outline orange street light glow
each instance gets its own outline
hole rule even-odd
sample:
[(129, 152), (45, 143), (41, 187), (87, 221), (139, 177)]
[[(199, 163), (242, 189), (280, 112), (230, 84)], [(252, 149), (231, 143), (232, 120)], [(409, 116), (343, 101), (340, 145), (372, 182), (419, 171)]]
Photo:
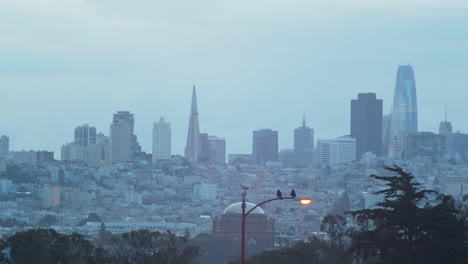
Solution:
[(300, 199), (300, 203), (303, 205), (309, 205), (312, 201), (313, 200), (306, 198), (302, 198), (304, 199)]

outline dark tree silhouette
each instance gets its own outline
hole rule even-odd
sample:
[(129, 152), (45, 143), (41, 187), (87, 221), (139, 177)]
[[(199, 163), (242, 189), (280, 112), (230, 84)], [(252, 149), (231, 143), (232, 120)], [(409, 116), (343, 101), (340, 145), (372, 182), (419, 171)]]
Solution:
[(396, 174), (395, 176), (383, 177), (375, 175), (370, 176), (375, 179), (385, 181), (388, 188), (375, 194), (384, 194), (384, 200), (376, 204), (379, 208), (358, 210), (349, 213), (354, 217), (360, 228), (351, 233), (353, 242), (349, 250), (356, 258), (365, 263), (412, 263), (416, 264), (441, 263), (466, 263), (467, 258), (466, 241), (466, 219), (457, 219), (455, 209), (448, 198), (442, 197), (438, 206), (422, 205), (420, 200), (427, 198), (427, 194), (434, 194), (434, 191), (419, 189), (420, 184), (415, 182), (413, 175), (399, 167), (384, 167), (388, 170)]

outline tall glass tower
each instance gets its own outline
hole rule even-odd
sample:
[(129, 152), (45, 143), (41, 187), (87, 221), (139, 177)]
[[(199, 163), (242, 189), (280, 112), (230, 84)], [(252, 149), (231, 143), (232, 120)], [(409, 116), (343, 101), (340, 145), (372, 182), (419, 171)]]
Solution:
[(396, 80), (392, 113), (391, 124), (391, 140), (400, 133), (414, 133), (418, 132), (418, 123), (417, 104), (416, 87), (413, 68), (410, 64), (406, 65), (399, 65)]

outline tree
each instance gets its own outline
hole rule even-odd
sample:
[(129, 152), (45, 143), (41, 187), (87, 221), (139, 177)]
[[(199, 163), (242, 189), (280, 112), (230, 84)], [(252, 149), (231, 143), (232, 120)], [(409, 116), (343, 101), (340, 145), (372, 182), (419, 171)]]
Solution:
[[(358, 260), (367, 263), (406, 263), (410, 264), (437, 263), (466, 263), (467, 253), (466, 246), (466, 219), (456, 219), (456, 210), (448, 198), (441, 198), (441, 203), (436, 206), (427, 205), (423, 207), (420, 201), (435, 191), (419, 189), (420, 184), (413, 181), (415, 177), (410, 173), (397, 166), (384, 168), (396, 174), (395, 176), (383, 177), (375, 175), (370, 176), (375, 179), (385, 181), (388, 188), (375, 194), (384, 194), (384, 200), (376, 205), (380, 208), (358, 210), (350, 213), (360, 227), (350, 234), (353, 241), (349, 251)], [(454, 235), (458, 231), (460, 235)]]
[[(84, 263), (98, 263), (97, 260), (94, 246), (80, 234), (75, 233), (69, 236), (60, 234), (52, 229), (32, 229), (25, 231), (19, 232), (12, 236), (6, 240), (7, 246), (9, 250), (9, 261), (6, 263), (24, 264), (33, 263), (38, 264), (61, 263), (69, 263), (73, 264)], [(104, 260), (99, 263), (106, 263)]]
[(350, 210), (350, 205), (351, 205), (349, 196), (347, 191), (345, 191), (342, 195), (340, 199), (337, 200), (334, 204), (332, 211), (332, 213), (337, 214), (341, 214), (345, 212)]
[(346, 228), (347, 220), (343, 215), (339, 215), (328, 214), (324, 218), (321, 224), (320, 229), (321, 231), (326, 233), (330, 240), (331, 247), (337, 249), (343, 250), (345, 246)]
[(58, 223), (58, 219), (55, 216), (51, 215), (47, 215), (45, 216), (39, 220), (38, 225), (38, 226), (45, 227), (49, 227), (57, 223)]
[(113, 235), (110, 231), (106, 230), (106, 227), (104, 223), (101, 223), (100, 227), (98, 240), (98, 244), (102, 245), (106, 245), (110, 243), (111, 240)]
[(31, 172), (25, 171), (23, 170), (21, 166), (17, 165), (8, 165), (6, 171), (2, 173), (2, 177), (12, 180), (15, 184), (28, 183), (32, 183), (36, 182), (36, 180), (33, 176)]
[(82, 226), (86, 225), (87, 222), (102, 222), (102, 221), (99, 215), (93, 212), (88, 214), (87, 218), (81, 220), (78, 224), (78, 226)]
[(116, 258), (117, 262), (116, 263), (124, 264), (135, 263), (145, 264), (149, 263), (156, 264), (186, 264), (191, 263), (194, 258), (198, 255), (199, 251), (198, 247), (191, 245), (187, 245), (187, 240), (183, 237), (178, 237), (169, 231), (162, 233), (156, 231), (152, 232), (148, 230), (145, 229), (136, 231), (112, 237), (111, 249)]
[[(351, 263), (340, 259), (340, 253), (330, 248), (329, 244), (324, 241), (317, 238), (312, 237), (305, 241), (300, 241), (291, 247), (279, 249), (271, 251), (266, 251), (252, 257), (245, 262), (249, 264), (280, 264), (303, 263), (326, 264), (344, 264)], [(232, 264), (236, 264), (240, 262), (237, 261)]]

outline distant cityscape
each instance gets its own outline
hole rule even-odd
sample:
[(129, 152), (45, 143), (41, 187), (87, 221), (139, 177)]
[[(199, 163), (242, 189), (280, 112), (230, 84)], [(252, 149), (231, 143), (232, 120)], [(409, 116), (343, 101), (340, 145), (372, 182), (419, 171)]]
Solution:
[[(314, 129), (307, 126), (305, 115), (300, 127), (294, 129), (294, 146), (290, 149), (278, 149), (278, 131), (270, 129), (261, 129), (253, 132), (251, 153), (236, 154), (232, 153), (228, 155), (228, 163), (239, 163), (254, 164), (273, 167), (300, 167), (348, 164), (372, 157), (386, 157), (394, 159), (407, 159), (419, 156), (450, 154), (459, 161), (467, 161), (468, 136), (459, 132), (453, 133), (451, 123), (445, 119), (440, 124), (439, 133), (425, 132), (418, 132), (418, 113), (415, 78), (412, 65), (399, 65), (397, 73), (392, 111), (383, 115), (383, 99), (377, 99), (376, 93), (359, 93), (356, 99), (351, 99), (350, 134), (334, 139), (318, 139), (314, 148)], [(74, 134), (74, 141), (63, 145), (61, 149), (60, 161), (83, 162), (91, 166), (139, 161), (154, 165), (171, 159), (171, 124), (162, 117), (153, 126), (153, 136), (152, 153), (143, 153), (134, 130), (134, 115), (128, 111), (118, 111), (113, 117), (108, 136), (102, 133), (97, 133), (97, 128), (86, 124), (76, 127)], [(226, 163), (226, 139), (199, 131), (199, 126), (196, 90), (195, 85), (193, 88), (184, 158), (193, 163), (201, 161), (222, 164)], [(5, 134), (0, 141), (0, 158), (15, 163), (33, 165), (38, 162), (49, 162), (55, 160), (55, 154), (50, 151), (9, 151), (9, 138)]]
[[(336, 138), (314, 139), (315, 132), (304, 115), (301, 124), (288, 135), (294, 138), (294, 145), (286, 149), (278, 149), (278, 131), (271, 128), (252, 131), (252, 148), (250, 153), (227, 153), (226, 138), (200, 130), (196, 86), (192, 90), (185, 150), (183, 156), (172, 153), (171, 122), (163, 117), (153, 124), (151, 153), (143, 152), (134, 129), (134, 116), (129, 110), (114, 113), (107, 136), (89, 124), (78, 125), (74, 131), (74, 140), (63, 144), (59, 159), (54, 152), (45, 150), (10, 151), (9, 135), (0, 136), (0, 219), (16, 219), (22, 226), (3, 226), (0, 230), (1, 234), (11, 234), (26, 226), (35, 226), (46, 216), (51, 215), (57, 220), (49, 225), (64, 233), (79, 232), (97, 236), (102, 222), (111, 232), (120, 233), (143, 228), (154, 230), (171, 230), (182, 236), (187, 230), (193, 235), (205, 232), (220, 236), (237, 236), (228, 232), (229, 214), (239, 214), (240, 184), (251, 186), (249, 202), (256, 203), (273, 196), (277, 189), (296, 190), (297, 194), (313, 198), (313, 205), (305, 209), (297, 204), (285, 202), (266, 206), (257, 214), (271, 217), (258, 217), (268, 228), (271, 235), (255, 244), (255, 251), (281, 246), (287, 241), (306, 239), (312, 235), (318, 235), (321, 221), (327, 213), (372, 207), (382, 197), (372, 194), (384, 187), (368, 176), (372, 174), (387, 175), (382, 166), (399, 165), (412, 172), (424, 188), (434, 190), (460, 199), (468, 193), (468, 134), (453, 131), (451, 122), (446, 118), (440, 122), (439, 132), (419, 131), (416, 83), (413, 68), (410, 64), (398, 66), (391, 113), (383, 113), (383, 101), (374, 93), (360, 93), (350, 100), (349, 134)], [(81, 222), (91, 213), (99, 214), (101, 221)], [(253, 238), (260, 231), (251, 229), (250, 233)]]

